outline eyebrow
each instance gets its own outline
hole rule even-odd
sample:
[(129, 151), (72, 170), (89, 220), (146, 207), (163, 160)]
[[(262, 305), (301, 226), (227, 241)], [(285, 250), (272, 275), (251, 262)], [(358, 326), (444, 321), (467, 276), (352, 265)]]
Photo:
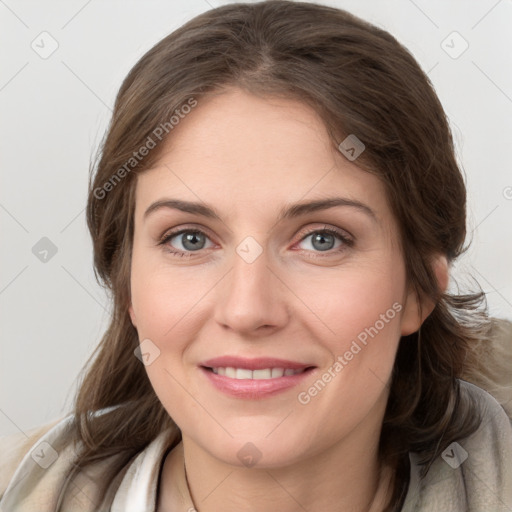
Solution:
[[(369, 206), (356, 200), (339, 197), (334, 197), (325, 199), (315, 200), (287, 205), (280, 209), (278, 217), (278, 222), (283, 220), (294, 218), (319, 211), (341, 206), (354, 208), (370, 217), (377, 222), (376, 214)], [(222, 221), (220, 216), (215, 209), (203, 203), (193, 202), (182, 200), (166, 198), (155, 202), (150, 205), (145, 212), (143, 216), (145, 220), (151, 213), (164, 208), (179, 210), (188, 213), (198, 215), (217, 220)]]

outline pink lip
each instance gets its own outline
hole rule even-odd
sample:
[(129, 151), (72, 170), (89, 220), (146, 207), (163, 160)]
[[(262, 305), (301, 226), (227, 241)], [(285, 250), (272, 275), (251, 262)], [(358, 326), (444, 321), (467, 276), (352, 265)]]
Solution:
[(208, 360), (200, 364), (200, 366), (211, 368), (220, 367), (233, 367), (254, 370), (270, 368), (278, 368), (298, 370), (304, 369), (313, 366), (313, 365), (286, 360), (266, 357), (260, 358), (244, 358), (236, 356), (222, 356)]
[[(272, 358), (262, 358), (250, 359), (231, 356), (225, 356), (208, 360), (200, 365), (200, 370), (214, 387), (226, 394), (236, 398), (257, 400), (265, 398), (285, 391), (297, 385), (310, 375), (316, 369), (310, 365), (296, 362)], [(299, 370), (304, 369), (303, 373), (271, 379), (235, 379), (213, 373), (210, 368), (216, 367), (228, 367), (243, 368), (253, 370), (271, 368), (278, 368)]]

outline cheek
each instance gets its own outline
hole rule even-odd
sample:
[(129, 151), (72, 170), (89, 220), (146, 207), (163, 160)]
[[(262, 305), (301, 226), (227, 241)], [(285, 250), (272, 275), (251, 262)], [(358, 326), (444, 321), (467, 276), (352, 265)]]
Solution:
[(188, 322), (188, 315), (193, 316), (194, 306), (204, 294), (206, 276), (197, 268), (192, 271), (186, 267), (172, 266), (167, 263), (162, 255), (140, 249), (135, 249), (132, 258), (131, 281), (131, 300), (137, 323), (137, 328), (140, 339), (148, 338), (157, 340), (172, 336)]
[[(311, 334), (311, 338), (329, 352), (328, 359), (318, 378), (329, 383), (324, 387), (322, 383), (311, 382), (302, 390), (301, 403), (312, 402), (310, 409), (324, 410), (325, 416), (331, 418), (347, 415), (347, 410), (355, 415), (354, 400), (359, 404), (361, 415), (369, 410), (378, 399), (390, 377), (400, 337), (400, 329), (405, 283), (405, 270), (390, 257), (380, 259), (379, 263), (358, 265), (337, 273), (335, 278), (315, 280), (315, 287), (307, 286), (304, 282), (297, 293), (318, 316), (308, 322), (306, 328)], [(337, 413), (332, 416), (327, 411), (331, 409)]]
[[(391, 376), (400, 336), (400, 325), (405, 277), (400, 267), (390, 261), (389, 265), (367, 266), (338, 274), (335, 281), (326, 282), (309, 293), (305, 301), (310, 300), (312, 310), (317, 311), (321, 321), (311, 321), (308, 325), (312, 338), (329, 351), (329, 358), (317, 376), (299, 390), (298, 401), (301, 405), (298, 410), (306, 419), (312, 439), (329, 432), (334, 436), (344, 435), (351, 426), (358, 424), (373, 409), (385, 407), (386, 384)], [(323, 418), (322, 424), (316, 430), (314, 417)], [(307, 293), (305, 286), (302, 293)]]
[[(133, 309), (135, 313), (139, 340), (144, 343), (149, 339), (153, 345), (149, 344), (153, 354), (157, 354), (145, 368), (152, 387), (165, 408), (179, 426), (186, 425), (188, 416), (196, 414), (200, 417), (200, 411), (194, 411), (195, 405), (186, 390), (186, 376), (182, 365), (184, 352), (187, 348), (187, 343), (197, 326), (194, 306), (204, 294), (204, 289), (198, 287), (198, 283), (192, 282), (190, 276), (195, 281), (195, 274), (189, 271), (185, 277), (185, 269), (170, 268), (148, 254), (134, 250), (132, 258), (131, 287)], [(181, 405), (188, 403), (186, 410)]]
[(395, 333), (399, 334), (400, 311), (403, 307), (403, 301), (405, 285), (405, 271), (389, 257), (387, 263), (384, 259), (375, 264), (358, 264), (330, 274), (309, 279), (295, 279), (294, 292), (316, 316), (316, 322), (311, 322), (318, 324), (317, 336), (321, 339), (346, 340), (357, 338), (359, 334), (363, 333), (360, 338), (364, 339), (365, 329), (377, 324), (377, 330), (392, 331), (388, 327), (392, 326)]

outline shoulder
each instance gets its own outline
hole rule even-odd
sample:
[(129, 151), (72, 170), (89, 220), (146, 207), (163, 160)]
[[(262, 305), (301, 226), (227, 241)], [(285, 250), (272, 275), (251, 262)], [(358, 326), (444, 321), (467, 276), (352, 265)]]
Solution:
[(100, 483), (113, 476), (110, 464), (115, 462), (116, 456), (112, 456), (91, 465), (86, 472), (76, 470), (77, 442), (75, 415), (71, 414), (66, 417), (38, 427), (28, 432), (0, 438), (0, 512), (14, 511), (21, 512), (31, 512), (35, 510), (72, 510), (83, 512), (106, 510), (101, 503)]
[(463, 371), (462, 379), (470, 382), (490, 393), (504, 408), (508, 416), (512, 419), (512, 322), (505, 319), (492, 318), (488, 335), (470, 348), (471, 354), (470, 363)]
[(0, 436), (0, 451), (1, 455), (0, 466), (0, 499), (4, 494), (6, 489), (16, 470), (20, 465), (23, 460), (37, 444), (37, 442), (47, 434), (51, 429), (60, 424), (62, 425), (65, 420), (64, 418), (60, 418), (26, 431), (4, 436)]
[(481, 417), (481, 424), (474, 433), (464, 438), (451, 443), (432, 464), (426, 476), (422, 480), (419, 475), (421, 457), (414, 453), (409, 454), (411, 469), (409, 489), (402, 512), (432, 512), (440, 510), (447, 512), (458, 512), (462, 510), (491, 510), (495, 512), (504, 512), (512, 509), (512, 423), (504, 409), (496, 399), (482, 388), (463, 380), (459, 380), (461, 393), (470, 397), (474, 404), (475, 410)]
[[(468, 436), (465, 440), (468, 446), (479, 447), (479, 452), (488, 452), (491, 445), (495, 448), (503, 449), (510, 453), (512, 446), (512, 420), (508, 415), (502, 404), (497, 401), (495, 397), (485, 390), (478, 386), (469, 382), (463, 380), (459, 380), (461, 392), (471, 397), (474, 402), (476, 410), (480, 413), (482, 421), (479, 427), (472, 435)], [(483, 440), (490, 443), (484, 451), (480, 444)]]
[[(65, 417), (38, 427), (26, 432), (0, 438), (0, 512), (25, 512), (59, 510), (72, 510), (78, 512), (95, 512), (111, 510), (115, 499), (120, 503), (132, 490), (138, 500), (143, 495), (149, 495), (149, 502), (153, 499), (151, 493), (156, 491), (156, 483), (162, 455), (167, 445), (168, 432), (163, 432), (144, 449), (136, 453), (129, 449), (105, 456), (93, 461), (85, 467), (78, 467), (76, 463), (79, 452), (84, 445), (79, 441), (75, 416), (71, 414)], [(95, 412), (99, 414), (107, 412), (111, 407)], [(121, 483), (125, 485), (118, 494)], [(116, 510), (126, 510), (117, 506)]]

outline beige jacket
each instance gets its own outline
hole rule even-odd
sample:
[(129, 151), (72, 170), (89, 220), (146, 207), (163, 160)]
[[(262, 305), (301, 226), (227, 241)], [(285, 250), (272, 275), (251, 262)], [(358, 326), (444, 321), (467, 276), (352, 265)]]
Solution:
[[(27, 432), (0, 438), (0, 512), (55, 512), (59, 509), (64, 512), (154, 512), (160, 471), (165, 457), (169, 432), (163, 432), (133, 460), (114, 476), (105, 500), (99, 503), (97, 483), (112, 478), (110, 467), (115, 456), (93, 465), (77, 475), (62, 498), (59, 492), (66, 477), (73, 467), (73, 415), (65, 418)], [(409, 489), (402, 512), (512, 512), (512, 506), (512, 399), (512, 324), (503, 324), (495, 331), (497, 335), (493, 343), (501, 344), (494, 352), (505, 366), (504, 374), (491, 379), (491, 369), (500, 368), (485, 360), (479, 376), (495, 392), (501, 403), (481, 388), (464, 380), (460, 381), (462, 391), (473, 395), (483, 413), (484, 421), (474, 434), (449, 446), (433, 464), (424, 480), (419, 480), (419, 467), (416, 454), (408, 454), (411, 464)], [(187, 487), (184, 469), (183, 448), (181, 442), (169, 455), (174, 476), (173, 507), (167, 512), (194, 512), (194, 506)]]

